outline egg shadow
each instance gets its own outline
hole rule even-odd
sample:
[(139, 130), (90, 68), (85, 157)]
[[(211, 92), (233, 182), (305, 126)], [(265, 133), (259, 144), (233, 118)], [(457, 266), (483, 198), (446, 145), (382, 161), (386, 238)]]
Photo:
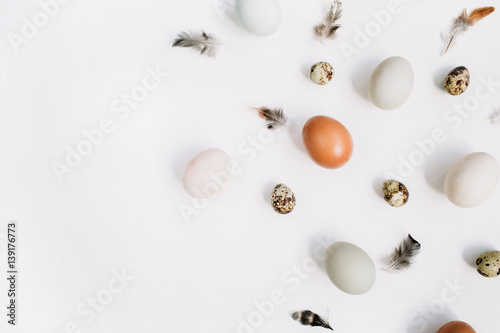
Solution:
[(430, 156), (426, 162), (424, 172), (427, 183), (430, 184), (433, 189), (440, 193), (444, 193), (444, 184), (447, 173), (454, 163), (466, 155), (467, 155), (466, 151), (467, 147), (461, 147), (460, 149), (444, 150), (437, 150)]
[(304, 125), (308, 118), (304, 116), (296, 116), (292, 118), (294, 119), (289, 119), (288, 125), (287, 126), (288, 132), (291, 137), (293, 142), (298, 149), (305, 153), (306, 152), (302, 141), (302, 130)]
[(332, 244), (342, 239), (337, 235), (336, 237), (328, 237), (331, 233), (325, 231), (312, 238), (309, 244), (309, 251), (310, 255), (314, 260), (318, 266), (322, 271), (327, 272), (324, 264), (324, 256), (327, 248)]
[(462, 254), (464, 261), (471, 267), (475, 269), (476, 269), (476, 261), (477, 259), (482, 253), (493, 250), (495, 248), (490, 244), (486, 244), (480, 243), (482, 244), (476, 244), (468, 246), (465, 248)]
[(376, 194), (382, 199), (385, 201), (382, 189), (383, 184), (386, 179), (381, 177), (377, 177), (373, 182), (373, 189)]
[(436, 72), (434, 76), (434, 83), (437, 88), (442, 91), (445, 92), (444, 83), (445, 79), (448, 74), (453, 68), (451, 68), (447, 66), (447, 67), (441, 69), (437, 71)]
[(311, 68), (313, 64), (311, 63), (306, 63), (308, 64), (304, 64), (301, 69), (302, 73), (307, 80), (311, 83), (313, 83), (310, 78), (310, 76)]
[(273, 183), (269, 182), (263, 187), (262, 196), (263, 200), (268, 204), (266, 205), (272, 206), (271, 201), (271, 195), (274, 188), (278, 183)]
[(218, 13), (222, 12), (220, 15), (221, 18), (225, 18), (229, 19), (230, 22), (239, 28), (243, 31), (244, 30), (239, 23), (236, 16), (235, 10), (236, 0), (216, 0), (219, 4), (218, 8), (216, 9), (220, 12)]
[(363, 62), (354, 67), (352, 78), (351, 82), (353, 87), (359, 95), (368, 101), (370, 101), (369, 94), (368, 95), (369, 86), (371, 75), (373, 71), (379, 63), (379, 60), (374, 59), (367, 61)]
[(191, 147), (193, 148), (184, 149), (175, 153), (173, 157), (170, 161), (172, 161), (172, 169), (176, 179), (181, 183), (182, 183), (183, 174), (186, 167), (193, 157), (207, 148), (197, 147)]
[[(409, 333), (435, 333), (445, 324), (451, 321), (457, 320), (456, 314), (452, 312), (449, 308), (445, 308), (442, 313), (435, 315), (431, 317), (431, 321), (429, 321), (429, 317), (427, 313), (418, 316), (411, 321), (415, 322), (417, 321), (421, 322), (425, 322), (425, 326), (420, 325), (418, 326), (413, 325), (409, 325), (406, 331)], [(432, 300), (428, 303), (432, 302)]]

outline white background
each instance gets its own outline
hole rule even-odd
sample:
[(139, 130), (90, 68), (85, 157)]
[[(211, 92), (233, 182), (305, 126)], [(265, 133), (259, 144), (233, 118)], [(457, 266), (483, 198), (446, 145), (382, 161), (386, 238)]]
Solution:
[[(269, 299), (272, 290), (281, 290), (284, 299), (253, 332), (308, 332), (289, 317), (294, 310), (309, 309), (328, 316), (336, 332), (431, 333), (450, 319), (467, 321), (480, 333), (496, 332), (500, 301), (500, 279), (486, 279), (477, 274), (472, 264), (481, 252), (500, 248), (500, 189), (482, 206), (467, 210), (453, 206), (442, 193), (444, 174), (456, 160), (474, 151), (486, 151), (500, 159), (500, 127), (490, 124), (489, 117), (500, 105), (499, 87), (458, 126), (442, 119), (449, 109), (474, 95), (482, 77), (500, 81), (499, 13), (493, 13), (457, 41), (456, 47), (442, 57), (440, 35), (461, 10), (493, 4), (485, 1), (401, 1), (401, 12), (350, 60), (341, 51), (342, 43), (354, 45), (355, 33), (374, 20), (370, 12), (388, 8), (383, 0), (346, 0), (338, 39), (322, 45), (313, 38), (312, 28), (322, 17), (327, 1), (281, 0), (285, 19), (279, 31), (270, 37), (254, 37), (238, 26), (224, 1), (181, 0), (73, 0), (67, 4), (16, 53), (8, 40), (8, 33), (22, 34), (23, 18), (30, 19), (41, 10), (37, 1), (0, 1), (0, 232), (4, 233), (10, 220), (18, 221), (19, 272), (18, 326), (6, 325), (7, 280), (0, 282), (1, 332), (64, 332), (69, 322), (83, 332), (237, 332), (239, 317), (246, 321), (258, 311), (254, 303)], [(339, 239), (357, 244), (370, 254), (378, 268), (376, 286), (362, 297), (344, 294), (330, 282), (321, 267), (297, 279), (290, 269), (302, 266), (314, 252)], [(240, 163), (242, 171), (221, 194), (187, 221), (180, 213), (180, 208), (194, 205), (182, 188), (181, 177), (186, 163), (198, 152), (209, 147), (219, 147)], [(342, 122), (352, 134), (356, 148), (352, 160), (340, 170), (323, 170), (309, 159), (301, 145), (301, 126), (311, 115), (326, 114)], [(408, 58), (415, 71), (415, 87), (406, 105), (394, 111), (378, 110), (367, 98), (367, 80), (377, 64), (393, 54)], [(390, 208), (380, 196), (380, 185), (388, 173), (398, 174), (401, 158), (408, 159), (418, 148), (414, 142), (429, 139), (434, 128), (443, 128), (447, 138), (409, 175), (401, 178), (410, 189), (410, 202), (401, 209)], [(74, 147), (85, 139), (81, 131), (96, 128), (102, 119), (109, 118), (116, 128), (75, 169), (58, 180), (52, 168), (54, 162), (64, 163), (68, 146)], [(237, 147), (249, 147), (248, 138), (258, 136), (265, 127), (252, 108), (262, 106), (283, 107), (292, 119), (251, 161)], [(110, 106), (123, 94), (128, 94), (157, 66), (170, 74), (126, 119), (120, 119)], [(225, 42), (217, 59), (204, 58), (189, 50), (170, 48), (177, 32), (202, 29), (215, 34)], [(409, 232), (422, 243), (422, 251), (411, 270), (389, 275), (381, 269), (389, 253)], [(135, 278), (91, 319), (76, 312), (79, 306), (105, 292), (115, 272), (124, 271)], [(270, 190), (280, 181), (290, 186), (298, 199), (296, 209), (286, 217), (275, 213), (269, 203)], [(460, 64), (469, 67), (472, 82), (467, 93), (453, 98), (441, 88), (446, 73)], [(305, 74), (316, 61), (329, 61), (337, 71), (334, 80), (327, 86), (315, 86)], [(442, 295), (453, 296), (446, 283), (464, 286), (443, 310)], [(1, 238), (1, 268), (5, 271), (6, 240)]]

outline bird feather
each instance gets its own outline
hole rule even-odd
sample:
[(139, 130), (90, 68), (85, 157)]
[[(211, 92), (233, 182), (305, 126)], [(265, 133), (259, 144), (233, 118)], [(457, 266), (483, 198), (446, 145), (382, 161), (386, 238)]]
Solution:
[(221, 44), (220, 42), (214, 35), (208, 34), (202, 31), (201, 33), (183, 32), (179, 33), (177, 37), (174, 41), (172, 47), (183, 47), (195, 49), (197, 51), (202, 55), (206, 55), (209, 57), (215, 57), (217, 53), (218, 49)]
[(404, 240), (401, 243), (394, 251), (388, 262), (387, 270), (400, 270), (408, 268), (413, 262), (414, 257), (420, 252), (421, 244), (417, 241), (408, 233), (408, 237)]
[(329, 329), (333, 331), (333, 328), (332, 328), (327, 320), (319, 315), (309, 310), (302, 310), (304, 311), (299, 311), (295, 312), (292, 314), (292, 318), (297, 321), (303, 325), (310, 326), (316, 326), (323, 327)]
[(337, 22), (341, 18), (342, 12), (342, 4), (339, 0), (334, 0), (330, 5), (328, 10), (324, 17), (323, 22), (317, 24), (314, 28), (314, 32), (317, 38), (321, 41), (328, 39), (333, 39), (336, 37), (336, 33), (340, 26)]
[(273, 129), (281, 127), (285, 127), (287, 123), (287, 118), (282, 108), (280, 108), (270, 109), (266, 107), (262, 107), (257, 109), (255, 109), (259, 112), (259, 116), (265, 120), (266, 120), (266, 124), (268, 129)]
[(445, 55), (455, 39), (466, 32), (467, 30), (485, 17), (492, 13), (496, 9), (493, 7), (482, 7), (473, 10), (469, 15), (465, 8), (458, 17), (454, 20), (449, 33), (444, 39), (446, 47), (443, 52)]

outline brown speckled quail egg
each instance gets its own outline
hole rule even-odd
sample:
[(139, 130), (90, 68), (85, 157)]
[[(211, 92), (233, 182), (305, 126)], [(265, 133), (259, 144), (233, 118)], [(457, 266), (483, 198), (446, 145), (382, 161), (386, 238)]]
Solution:
[(477, 258), (476, 262), (476, 266), (478, 273), (485, 277), (496, 277), (500, 275), (500, 251), (490, 251), (483, 253)]
[(324, 85), (328, 83), (333, 79), (334, 75), (334, 70), (330, 63), (324, 62), (318, 62), (313, 65), (310, 70), (310, 79), (315, 83), (319, 85)]
[(394, 207), (400, 207), (407, 203), (409, 196), (409, 192), (406, 186), (400, 182), (395, 180), (388, 180), (383, 183), (382, 190), (385, 201), (390, 205)]
[(294, 194), (290, 188), (284, 184), (279, 184), (274, 187), (271, 196), (271, 204), (275, 211), (281, 214), (286, 214), (291, 212), (294, 208), (296, 204), (296, 199)]
[(444, 83), (444, 87), (447, 92), (452, 95), (459, 95), (466, 91), (469, 85), (470, 81), (470, 74), (468, 69), (463, 66), (459, 66), (452, 70), (447, 76)]

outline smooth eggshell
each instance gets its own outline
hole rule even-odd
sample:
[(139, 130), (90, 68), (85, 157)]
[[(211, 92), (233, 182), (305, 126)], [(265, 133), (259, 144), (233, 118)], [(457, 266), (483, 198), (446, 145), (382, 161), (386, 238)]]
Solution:
[(223, 151), (219, 149), (214, 148), (208, 149), (196, 155), (189, 163), (185, 169), (183, 180), (183, 185), (187, 193), (196, 198), (211, 198), (216, 196), (222, 189), (226, 187), (230, 180), (231, 160), (229, 156)]
[(445, 193), (449, 200), (454, 204), (460, 207), (474, 207), (479, 205), (486, 201), (493, 193), (498, 183), (500, 176), (500, 168), (496, 159), (488, 153), (481, 152), (477, 152), (468, 155), (458, 161), (451, 167), (446, 176), (444, 186)]
[(334, 285), (344, 292), (349, 294), (356, 295), (363, 294), (369, 291), (374, 285), (376, 277), (376, 271), (374, 263), (368, 254), (356, 245), (346, 242), (336, 242), (327, 248), (324, 261), (327, 274)]
[(235, 4), (235, 14), (237, 19), (241, 26), (251, 33), (256, 35), (263, 36), (269, 35), (278, 30), (282, 22), (282, 10), (278, 0), (237, 0)]
[(411, 64), (404, 58), (397, 56), (386, 59), (377, 66), (371, 76), (369, 87), (369, 96), (372, 102), (380, 109), (389, 110), (395, 109), (401, 106), (407, 101), (411, 94), (414, 82), (414, 74)]
[(438, 333), (476, 333), (476, 331), (468, 324), (464, 322), (460, 321), (451, 321), (441, 327), (437, 332)]
[(343, 124), (332, 118), (325, 116), (316, 116), (309, 119), (305, 124), (303, 128), (302, 135), (304, 146), (308, 154), (314, 162), (323, 167), (331, 169), (342, 167), (350, 160), (353, 152), (353, 141), (349, 132)]

